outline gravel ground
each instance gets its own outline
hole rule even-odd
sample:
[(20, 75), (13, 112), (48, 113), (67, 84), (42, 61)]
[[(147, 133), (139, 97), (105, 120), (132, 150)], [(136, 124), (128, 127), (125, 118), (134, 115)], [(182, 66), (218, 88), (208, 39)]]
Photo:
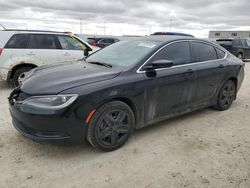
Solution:
[(110, 153), (103, 153), (96, 150), (87, 144), (83, 146), (60, 146), (42, 145), (34, 142), (23, 137), (13, 128), (8, 110), (8, 106), (6, 98), (11, 90), (4, 82), (0, 82), (0, 167), (1, 171), (0, 178), (0, 187), (90, 187), (140, 187), (150, 188), (153, 187), (185, 187), (198, 188), (209, 187), (216, 188), (220, 187), (227, 188), (235, 187), (250, 188), (250, 87), (250, 63), (246, 64), (246, 76), (242, 87), (239, 93), (238, 98), (229, 110), (223, 112), (219, 112), (212, 109), (206, 109), (195, 112), (191, 114), (175, 118), (135, 132), (133, 136), (125, 146), (118, 150)]

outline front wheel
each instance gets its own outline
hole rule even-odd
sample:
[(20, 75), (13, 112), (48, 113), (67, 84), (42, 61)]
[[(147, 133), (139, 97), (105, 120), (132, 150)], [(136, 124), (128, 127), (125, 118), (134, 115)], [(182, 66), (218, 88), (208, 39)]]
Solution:
[(13, 77), (12, 81), (15, 88), (16, 87), (18, 87), (21, 83), (22, 85), (22, 82), (26, 79), (28, 72), (32, 70), (34, 68), (30, 67), (24, 67), (17, 69), (14, 74)]
[(114, 101), (105, 104), (96, 111), (88, 126), (87, 139), (94, 147), (103, 151), (111, 151), (115, 150), (119, 148), (126, 143), (132, 133), (134, 129), (135, 120), (133, 112), (130, 107), (126, 104), (120, 101)]
[(227, 80), (229, 81), (226, 81), (220, 90), (218, 96), (217, 101), (217, 105), (216, 103), (215, 109), (220, 110), (226, 110), (230, 107), (234, 100), (236, 95), (236, 88), (235, 83), (231, 80)]

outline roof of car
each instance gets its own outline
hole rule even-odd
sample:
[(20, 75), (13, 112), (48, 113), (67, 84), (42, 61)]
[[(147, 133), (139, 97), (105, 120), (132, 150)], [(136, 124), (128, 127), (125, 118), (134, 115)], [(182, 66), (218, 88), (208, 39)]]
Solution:
[(55, 31), (39, 30), (31, 30), (15, 29), (5, 29), (7, 30), (2, 30), (0, 31), (6, 32), (10, 32), (17, 33), (15, 32), (22, 33), (42, 33), (57, 34), (74, 34), (71, 32), (65, 32)]
[(102, 39), (118, 39), (114, 37), (88, 37), (87, 39), (99, 40)]
[(193, 35), (185, 33), (175, 32), (157, 32), (150, 34), (153, 35), (171, 35), (178, 36), (182, 36), (195, 37)]
[(192, 37), (182, 36), (174, 36), (160, 35), (162, 36), (158, 35), (156, 35), (154, 36), (139, 37), (135, 39), (133, 39), (133, 40), (149, 42), (150, 41), (160, 43), (160, 45), (164, 45), (168, 43), (180, 40), (190, 40), (200, 42), (208, 43), (219, 48), (222, 48), (217, 43), (209, 41), (208, 39), (201, 39)]
[(139, 37), (134, 40), (138, 40), (152, 41), (165, 42), (169, 42), (175, 40), (191, 40), (189, 39), (193, 40), (197, 38), (192, 37), (182, 36), (166, 35), (150, 35), (152, 36)]

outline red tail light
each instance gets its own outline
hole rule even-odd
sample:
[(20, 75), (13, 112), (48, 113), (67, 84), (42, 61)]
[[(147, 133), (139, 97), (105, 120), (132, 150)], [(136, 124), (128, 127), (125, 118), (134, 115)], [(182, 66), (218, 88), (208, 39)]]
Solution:
[(3, 50), (3, 48), (0, 48), (0, 56), (2, 54)]

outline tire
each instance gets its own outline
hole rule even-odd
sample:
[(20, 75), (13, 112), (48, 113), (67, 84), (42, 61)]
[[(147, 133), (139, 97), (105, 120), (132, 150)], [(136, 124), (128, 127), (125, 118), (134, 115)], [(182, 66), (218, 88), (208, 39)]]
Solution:
[(131, 135), (134, 129), (135, 123), (134, 113), (128, 105), (120, 101), (113, 101), (108, 103), (107, 103), (100, 107), (95, 113), (90, 122), (88, 126), (87, 136), (87, 140), (89, 141), (91, 145), (100, 150), (106, 152), (113, 151), (119, 148), (125, 144)]
[(244, 54), (240, 53), (236, 56), (240, 59), (243, 60), (243, 55)]
[(22, 82), (25, 78), (28, 72), (32, 70), (34, 68), (30, 67), (24, 67), (17, 69), (14, 73), (12, 80), (12, 82), (14, 86), (14, 87), (18, 87)]
[(236, 88), (235, 83), (231, 80), (227, 80), (223, 85), (220, 90), (217, 99), (217, 103), (215, 107), (214, 105), (214, 108), (221, 111), (226, 110), (229, 108), (230, 108), (231, 104), (232, 104), (236, 97)]

